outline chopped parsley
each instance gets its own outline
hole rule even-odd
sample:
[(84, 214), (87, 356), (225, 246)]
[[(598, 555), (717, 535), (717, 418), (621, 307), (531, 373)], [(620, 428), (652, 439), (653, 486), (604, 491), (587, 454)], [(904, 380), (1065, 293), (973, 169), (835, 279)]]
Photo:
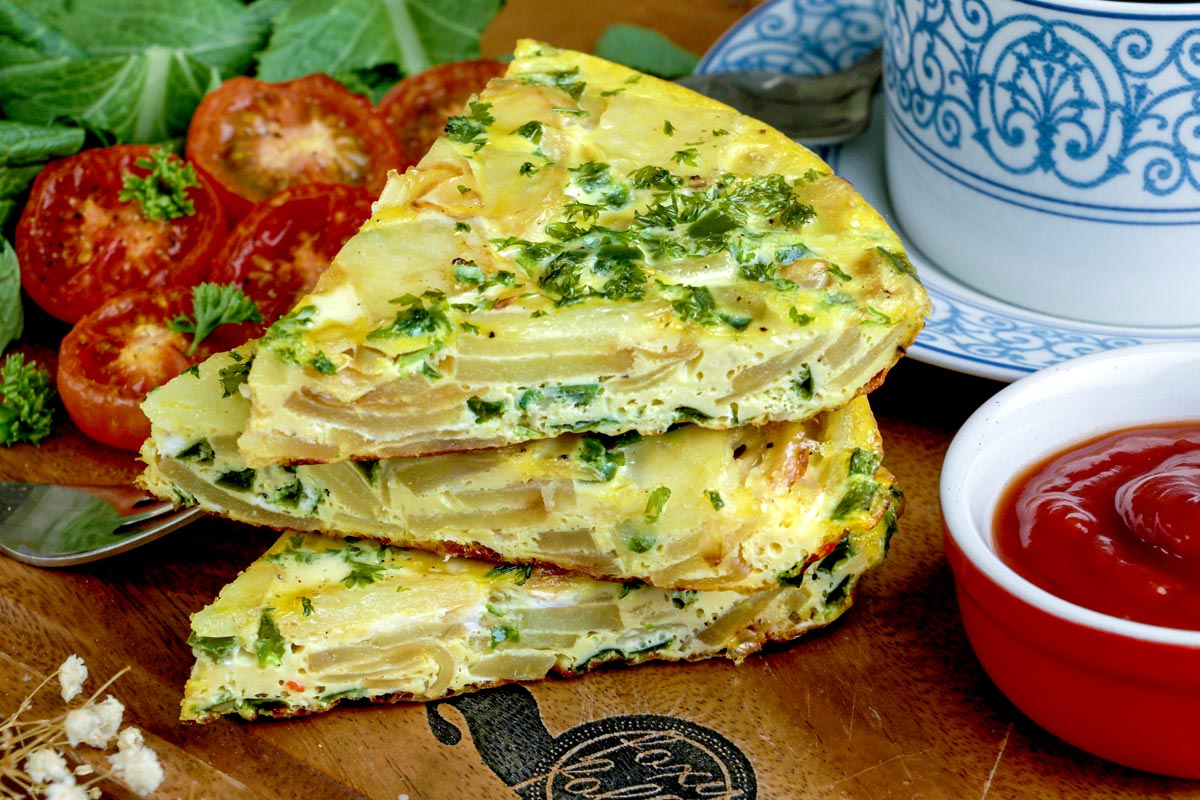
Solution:
[(253, 363), (253, 358), (237, 361), (220, 369), (217, 374), (222, 387), (222, 398), (226, 398), (237, 394), (240, 388), (248, 379), (251, 367)]
[(625, 465), (626, 461), (624, 452), (618, 447), (608, 448), (601, 437), (594, 435), (583, 435), (580, 440), (579, 444), (572, 457), (574, 461), (586, 469), (591, 477), (587, 482), (606, 482), (612, 480), (620, 467)]
[(445, 133), (449, 139), (464, 144), (473, 145), (476, 152), (482, 149), (488, 142), (486, 135), (487, 128), (495, 121), (490, 112), (491, 104), (473, 100), (469, 102), (467, 114), (450, 116), (445, 127)]
[(476, 396), (472, 396), (467, 401), (467, 406), (473, 415), (475, 423), (480, 423), (503, 416), (508, 402), (504, 400), (488, 401)]
[[(427, 291), (420, 297), (409, 294), (394, 299), (389, 302), (402, 307), (392, 322), (366, 334), (367, 340), (405, 336), (408, 337), (445, 335), (451, 331), (451, 325), (446, 315), (447, 303), (443, 294), (435, 291)], [(427, 306), (425, 300), (430, 301)]]
[(705, 494), (714, 510), (720, 510), (725, 507), (725, 503), (719, 492), (715, 490), (706, 490)]
[(535, 144), (540, 144), (544, 131), (544, 127), (542, 122), (535, 120), (528, 121), (513, 132)]
[(657, 521), (661, 515), (667, 502), (671, 495), (671, 490), (667, 487), (663, 486), (659, 486), (652, 491), (647, 500), (644, 513), (644, 518), (647, 523), (653, 523)]
[(280, 666), (286, 649), (286, 643), (279, 629), (271, 615), (273, 608), (264, 608), (261, 613), (254, 649), (260, 667), (275, 666)]
[(246, 295), (242, 289), (232, 284), (202, 283), (192, 289), (193, 316), (190, 320), (185, 314), (168, 321), (167, 329), (174, 332), (191, 334), (192, 340), (186, 354), (192, 355), (200, 343), (217, 328), (222, 325), (246, 322), (262, 322), (262, 316), (256, 303)]
[(532, 565), (528, 564), (507, 564), (493, 567), (484, 577), (493, 578), (507, 576), (513, 576), (515, 580), (516, 585), (520, 586), (525, 584), (529, 580), (532, 575)]
[(523, 84), (534, 84), (558, 88), (563, 91), (574, 100), (578, 101), (584, 93), (587, 83), (579, 80), (580, 72), (578, 66), (568, 69), (554, 70), (543, 73), (524, 75), (520, 77)]
[(671, 160), (678, 164), (690, 166), (696, 166), (699, 155), (698, 151), (694, 148), (685, 148), (674, 153)]
[(511, 626), (495, 626), (490, 629), (490, 635), (491, 647), (494, 649), (499, 645), (507, 641), (516, 643), (520, 641), (519, 628)]
[(30, 361), (26, 361), (22, 353), (9, 353), (0, 369), (0, 444), (9, 446), (22, 442), (38, 445), (51, 431), (53, 420), (53, 401), (56, 391), (47, 370)]
[(125, 176), (122, 189), (117, 196), (120, 202), (136, 201), (140, 204), (142, 216), (148, 220), (167, 221), (195, 215), (195, 206), (186, 191), (200, 186), (193, 165), (173, 155), (165, 148), (158, 148), (151, 151), (149, 158), (139, 158), (134, 161), (136, 166), (150, 171), (143, 177), (131, 174)]
[(235, 636), (201, 636), (193, 631), (185, 642), (199, 653), (218, 663), (224, 660), (236, 650), (239, 644), (239, 638)]

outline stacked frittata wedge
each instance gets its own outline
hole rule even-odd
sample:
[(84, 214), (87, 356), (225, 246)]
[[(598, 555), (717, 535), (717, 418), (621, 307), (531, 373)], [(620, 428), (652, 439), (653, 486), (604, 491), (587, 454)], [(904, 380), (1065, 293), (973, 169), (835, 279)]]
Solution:
[(143, 451), (149, 490), (232, 518), (285, 530), (282, 539), (191, 620), (196, 666), (184, 694), (184, 719), (323, 711), (345, 698), (431, 699), (502, 682), (577, 673), (603, 662), (748, 656), (768, 640), (785, 640), (833, 620), (850, 604), (858, 577), (883, 559), (901, 507), (865, 395), (878, 384), (921, 327), (929, 303), (896, 237), (872, 208), (816, 156), (765, 125), (682, 88), (579, 53), (523, 41), (507, 74), (473, 100), (416, 168), (392, 177), (369, 222), (350, 240), (312, 292), (256, 342), (212, 359), (152, 393), (145, 406), (154, 430)]

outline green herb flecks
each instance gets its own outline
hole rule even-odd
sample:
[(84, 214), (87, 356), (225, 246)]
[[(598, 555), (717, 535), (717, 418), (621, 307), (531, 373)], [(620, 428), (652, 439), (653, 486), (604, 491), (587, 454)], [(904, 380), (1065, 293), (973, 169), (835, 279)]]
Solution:
[(608, 447), (600, 436), (585, 435), (581, 438), (578, 446), (572, 455), (572, 459), (586, 470), (590, 477), (584, 480), (591, 482), (608, 482), (614, 478), (619, 468), (627, 463), (624, 452), (618, 446)]
[(134, 163), (137, 167), (150, 171), (144, 176), (126, 175), (117, 199), (123, 202), (139, 202), (143, 218), (150, 220), (167, 221), (193, 215), (195, 211), (194, 203), (187, 193), (188, 188), (200, 187), (193, 165), (171, 154), (165, 147), (151, 151), (149, 158), (137, 158)]
[(48, 371), (31, 361), (27, 362), (21, 353), (9, 353), (0, 369), (0, 445), (9, 446), (23, 442), (37, 445), (52, 431), (54, 409), (52, 403), (56, 393)]
[(218, 369), (218, 378), (222, 388), (222, 399), (238, 394), (240, 388), (248, 379), (253, 362), (253, 358), (245, 359)]
[(222, 473), (213, 481), (216, 485), (236, 491), (247, 492), (253, 489), (256, 477), (256, 470), (252, 468), (241, 470), (230, 470)]
[(697, 592), (694, 590), (675, 590), (671, 592), (670, 598), (673, 605), (677, 608), (682, 609), (695, 602), (697, 598)]
[(792, 389), (800, 399), (806, 402), (812, 400), (814, 393), (814, 380), (811, 368), (808, 364), (803, 364), (796, 376), (792, 381)]
[(301, 596), (300, 598), (302, 609), (302, 615), (306, 617), (311, 616), (314, 610), (312, 599), (306, 596)]
[(201, 342), (221, 325), (248, 322), (262, 322), (262, 316), (256, 303), (246, 295), (242, 289), (232, 284), (202, 283), (192, 289), (193, 309), (192, 319), (183, 314), (167, 323), (169, 331), (190, 334), (192, 338), (187, 354), (192, 355)]
[(878, 245), (875, 249), (883, 261), (898, 272), (919, 281), (916, 270), (906, 255), (902, 252), (897, 252)]
[(504, 642), (511, 642), (516, 643), (520, 641), (519, 629), (514, 626), (493, 626), (490, 630), (490, 639), (492, 650)]
[(275, 667), (280, 666), (287, 647), (286, 642), (272, 616), (273, 608), (264, 608), (261, 613), (257, 634), (253, 647), (260, 667)]
[(532, 120), (522, 125), (514, 131), (515, 134), (524, 138), (536, 145), (541, 143), (544, 132), (544, 127), (542, 122), (536, 120)]
[(409, 294), (390, 300), (392, 304), (401, 306), (392, 322), (366, 333), (367, 340), (403, 337), (431, 337), (437, 344), (453, 330), (447, 314), (448, 304), (444, 295), (435, 291), (427, 291), (420, 297)]
[(283, 361), (299, 365), (309, 360), (310, 356), (303, 339), (303, 333), (312, 327), (316, 313), (316, 306), (306, 305), (292, 311), (276, 320), (268, 329), (260, 342), (260, 346), (272, 352)]
[(197, 652), (215, 662), (220, 663), (230, 656), (237, 649), (240, 639), (236, 636), (201, 636), (193, 631), (185, 642)]
[(503, 399), (492, 401), (488, 401), (476, 396), (472, 396), (467, 401), (468, 410), (474, 415), (474, 422), (479, 423), (502, 417), (507, 406), (507, 401)]
[(651, 524), (657, 521), (661, 515), (671, 495), (671, 490), (665, 486), (658, 486), (649, 494), (644, 512), (644, 518), (647, 524)]
[(495, 121), (490, 112), (491, 104), (473, 100), (468, 103), (468, 113), (450, 117), (445, 127), (445, 133), (449, 139), (464, 144), (473, 146), (475, 151), (482, 149), (488, 142), (486, 135), (487, 128)]
[(600, 205), (611, 208), (619, 208), (629, 202), (630, 194), (629, 188), (614, 176), (609, 164), (600, 162), (587, 162), (570, 170), (572, 183), (589, 196), (595, 198)]
[(507, 564), (492, 568), (484, 577), (493, 578), (508, 576), (513, 577), (516, 585), (520, 586), (525, 584), (529, 580), (532, 575), (532, 565), (526, 564)]
[(714, 510), (720, 510), (724, 508), (725, 503), (719, 492), (715, 490), (706, 490), (705, 494)]
[(383, 551), (379, 550), (367, 550), (357, 545), (353, 545), (342, 551), (342, 557), (349, 567), (349, 571), (341, 582), (348, 588), (352, 588), (364, 586), (375, 583), (385, 570), (385, 564), (381, 562)]
[(209, 440), (202, 437), (172, 456), (175, 460), (193, 463), (203, 466), (210, 465), (215, 461), (215, 452)]
[(708, 287), (691, 286), (684, 284), (660, 284), (663, 294), (667, 297), (675, 311), (682, 319), (708, 326), (719, 324), (723, 324), (736, 330), (744, 330), (752, 319), (747, 316), (731, 314), (719, 309)]
[(654, 548), (658, 541), (657, 535), (648, 529), (643, 521), (623, 520), (617, 527), (617, 532), (628, 549), (635, 553), (644, 553)]
[(579, 79), (581, 70), (577, 67), (567, 69), (555, 70), (539, 73), (522, 75), (520, 79), (522, 83), (546, 86), (560, 89), (577, 102), (584, 93), (587, 84)]
[(574, 407), (584, 407), (593, 402), (601, 392), (601, 387), (599, 383), (586, 384), (549, 386), (536, 389), (529, 389), (522, 392), (517, 401), (517, 406), (522, 410), (527, 410), (532, 407), (560, 403), (568, 404)]

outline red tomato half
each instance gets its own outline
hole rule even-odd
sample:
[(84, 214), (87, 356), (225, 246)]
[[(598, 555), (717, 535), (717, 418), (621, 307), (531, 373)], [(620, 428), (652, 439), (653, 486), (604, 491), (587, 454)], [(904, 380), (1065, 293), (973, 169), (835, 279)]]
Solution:
[(151, 425), (139, 406), (151, 389), (162, 384), (215, 353), (235, 347), (247, 339), (246, 325), (222, 325), (200, 343), (193, 354), (186, 353), (192, 341), (188, 335), (168, 331), (166, 322), (181, 315), (192, 316), (192, 288), (176, 287), (163, 292), (131, 292), (114, 298), (80, 320), (60, 343), (56, 387), (69, 415), (81, 432), (102, 443), (129, 450), (137, 450), (149, 434)]
[(200, 185), (186, 190), (196, 213), (171, 220), (146, 220), (139, 202), (118, 200), (126, 175), (145, 176), (150, 170), (135, 165), (136, 160), (149, 157), (154, 148), (142, 145), (123, 145), (88, 150), (48, 164), (38, 175), (16, 229), (15, 248), (21, 267), (22, 285), (34, 301), (53, 316), (74, 323), (109, 298), (133, 289), (153, 289), (195, 284), (226, 236), (226, 218), (214, 189), (202, 175), (197, 175)]
[(388, 171), (398, 165), (398, 149), (395, 140), (368, 100), (324, 74), (315, 74), (287, 82), (272, 83), (241, 76), (225, 81), (219, 88), (205, 96), (195, 112), (187, 134), (186, 153), (218, 186), (230, 217), (236, 219), (246, 214), (254, 204), (292, 185), (314, 182), (338, 183), (361, 187), (378, 196), (386, 181)]
[(504, 74), (506, 67), (503, 63), (486, 60), (474, 60), (442, 64), (404, 79), (389, 90), (380, 101), (379, 110), (399, 140), (401, 151), (400, 169), (404, 169), (418, 162), (441, 134), (450, 116), (462, 113), (470, 97), (482, 90), (489, 80)]
[(214, 261), (209, 281), (222, 284), (235, 283), (257, 303), (266, 325), (288, 312), (299, 298), (313, 287), (317, 279), (344, 244), (370, 216), (374, 196), (365, 189), (336, 184), (310, 183), (289, 188), (258, 204), (234, 229), (221, 252)]

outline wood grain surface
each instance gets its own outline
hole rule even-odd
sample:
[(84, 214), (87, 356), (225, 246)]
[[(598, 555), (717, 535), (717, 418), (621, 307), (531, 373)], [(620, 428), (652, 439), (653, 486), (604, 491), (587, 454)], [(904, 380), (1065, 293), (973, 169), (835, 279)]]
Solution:
[[(906, 492), (907, 506), (887, 564), (866, 578), (855, 606), (834, 626), (736, 665), (724, 662), (603, 669), (578, 679), (539, 682), (512, 696), (511, 725), (493, 726), (484, 759), (467, 724), (472, 711), (439, 704), (440, 736), (425, 705), (357, 706), (303, 719), (249, 723), (227, 719), (199, 727), (178, 722), (178, 703), (193, 658), (185, 644), (189, 618), (272, 542), (276, 534), (210, 518), (132, 553), (82, 568), (45, 571), (0, 558), (0, 717), (12, 711), (33, 683), (73, 652), (83, 656), (96, 677), (131, 668), (112, 689), (127, 706), (126, 721), (141, 726), (163, 761), (168, 780), (155, 797), (187, 799), (291, 798), (296, 800), (532, 797), (537, 786), (511, 787), (493, 767), (502, 747), (515, 760), (570, 743), (567, 734), (642, 720), (642, 715), (681, 720), (714, 733), (745, 757), (753, 772), (753, 785), (725, 795), (778, 800), (789, 798), (1200, 798), (1200, 785), (1144, 774), (1092, 758), (1046, 734), (1012, 707), (982, 673), (965, 640), (941, 543), (937, 477), (947, 444), (965, 417), (1002, 385), (910, 361), (902, 362), (872, 399), (886, 443), (886, 462)], [(658, 26), (698, 51), (746, 9), (744, 3), (706, 2), (617, 5), (512, 0), (489, 33), (484, 47), (500, 53), (518, 36), (530, 35), (587, 49), (605, 22), (618, 18)], [(40, 448), (16, 447), (0, 452), (0, 478), (115, 483), (131, 480), (139, 469), (132, 456), (91, 444), (67, 425)], [(58, 328), (34, 314), (25, 349), (50, 363)], [(645, 5), (666, 9), (661, 17), (648, 16)], [(105, 796), (130, 798), (118, 788)]]

